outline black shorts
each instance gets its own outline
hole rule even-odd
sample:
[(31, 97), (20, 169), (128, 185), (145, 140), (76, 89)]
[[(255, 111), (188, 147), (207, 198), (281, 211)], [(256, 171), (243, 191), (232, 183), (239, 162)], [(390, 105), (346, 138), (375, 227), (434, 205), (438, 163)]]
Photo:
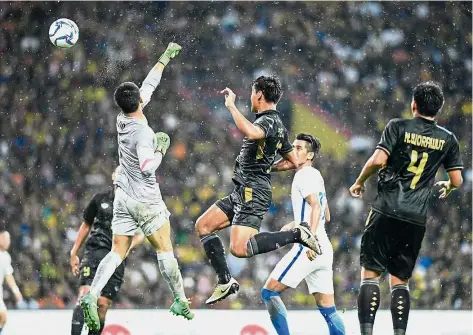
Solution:
[(368, 217), (366, 227), (361, 242), (360, 264), (366, 269), (380, 273), (385, 271), (401, 279), (406, 280), (410, 278), (414, 269), (425, 233), (426, 226), (417, 225), (385, 215), (376, 211), (372, 210)]
[(254, 188), (246, 187), (242, 185), (236, 184), (234, 189), (231, 194), (219, 200), (215, 203), (228, 217), (232, 225), (238, 225), (251, 227), (256, 229), (259, 231), (264, 214), (268, 211), (272, 198), (272, 194), (271, 189), (265, 188)]
[[(91, 285), (100, 262), (110, 251), (103, 249), (96, 250), (87, 252), (81, 262), (80, 267), (80, 286), (85, 286), (83, 285), (89, 286)], [(125, 267), (125, 263), (123, 262), (116, 270), (102, 291), (101, 296), (108, 298), (114, 301), (116, 298), (123, 282), (124, 278)]]

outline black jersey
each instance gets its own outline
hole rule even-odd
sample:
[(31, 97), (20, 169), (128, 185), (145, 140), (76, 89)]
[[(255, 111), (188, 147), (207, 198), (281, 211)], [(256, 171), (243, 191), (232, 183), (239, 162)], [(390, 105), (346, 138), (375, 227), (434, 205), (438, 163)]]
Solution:
[(111, 250), (112, 246), (112, 235), (111, 224), (113, 216), (113, 212), (114, 190), (109, 191), (96, 194), (85, 209), (83, 215), (84, 220), (92, 226), (85, 247), (85, 253), (92, 252), (99, 249), (104, 249)]
[(293, 150), (292, 145), (289, 141), (288, 133), (279, 115), (278, 111), (274, 110), (269, 110), (256, 114), (256, 119), (253, 124), (259, 126), (264, 132), (264, 138), (257, 140), (251, 140), (245, 137), (242, 147), (235, 163), (233, 181), (238, 184), (255, 188), (262, 187), (271, 189), (271, 180), (270, 171), (273, 164), (278, 153), (282, 155), (287, 153)]
[(410, 120), (394, 119), (387, 124), (377, 148), (385, 151), (389, 156), (386, 166), (379, 171), (378, 186), (378, 194), (372, 208), (386, 215), (395, 217), (412, 223), (425, 225), (428, 205), (433, 188), (436, 173), (442, 164), (447, 171), (463, 168), (458, 142), (454, 134), (444, 128), (438, 126), (436, 122), (419, 117)]

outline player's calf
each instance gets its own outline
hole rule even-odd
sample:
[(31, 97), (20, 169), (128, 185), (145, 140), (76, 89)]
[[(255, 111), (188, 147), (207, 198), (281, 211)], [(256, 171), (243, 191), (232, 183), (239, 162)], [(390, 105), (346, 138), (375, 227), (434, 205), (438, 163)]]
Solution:
[(380, 304), (380, 298), (379, 279), (370, 279), (366, 278), (362, 279), (357, 303), (358, 303), (358, 315), (360, 326), (361, 335), (372, 335), (373, 331), (373, 327), (375, 319), (376, 313)]
[(333, 306), (329, 307), (323, 307), (319, 306), (318, 308), (325, 320), (329, 329), (329, 334), (332, 335), (345, 335), (345, 329), (344, 324), (334, 304)]
[(271, 320), (274, 327), (278, 335), (290, 335), (287, 320), (287, 311), (285, 306), (283, 302), (280, 297), (280, 293), (266, 288), (263, 288), (261, 292), (261, 297), (270, 315)]
[(390, 307), (392, 316), (394, 335), (404, 335), (406, 332), (408, 320), (410, 309), (410, 297), (408, 285), (407, 283), (391, 286), (391, 305)]
[(262, 232), (255, 235), (248, 240), (247, 245), (247, 257), (252, 257), (256, 255), (266, 253), (280, 248), (288, 244), (295, 243), (300, 243), (313, 250), (318, 254), (320, 254), (320, 248), (317, 240), (308, 227), (303, 225), (305, 223), (302, 223), (289, 230), (276, 232)]
[(324, 318), (327, 324), (329, 331), (329, 335), (345, 335), (345, 329), (344, 324), (335, 306), (334, 294), (319, 293), (313, 293), (319, 311)]
[[(7, 321), (7, 315), (6, 310), (0, 310), (0, 335), (2, 332), (3, 328), (4, 328)], [(2, 303), (4, 302), (0, 300)]]

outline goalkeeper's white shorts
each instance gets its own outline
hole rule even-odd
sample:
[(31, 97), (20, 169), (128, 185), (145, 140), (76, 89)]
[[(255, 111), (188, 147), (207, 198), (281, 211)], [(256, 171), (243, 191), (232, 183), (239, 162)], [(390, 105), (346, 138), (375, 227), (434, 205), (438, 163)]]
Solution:
[(169, 221), (170, 214), (163, 200), (156, 203), (142, 203), (130, 197), (118, 186), (115, 191), (112, 226), (113, 235), (120, 235), (133, 236), (139, 227), (147, 237), (156, 231), (167, 222)]
[(291, 288), (296, 288), (302, 280), (306, 281), (309, 293), (334, 294), (333, 281), (333, 272), (332, 268), (333, 258), (333, 249), (331, 247), (322, 247), (323, 254), (317, 257), (314, 261), (310, 261), (305, 252), (310, 249), (304, 247), (300, 244), (295, 244), (292, 248), (278, 263), (270, 275), (270, 277), (278, 281)]

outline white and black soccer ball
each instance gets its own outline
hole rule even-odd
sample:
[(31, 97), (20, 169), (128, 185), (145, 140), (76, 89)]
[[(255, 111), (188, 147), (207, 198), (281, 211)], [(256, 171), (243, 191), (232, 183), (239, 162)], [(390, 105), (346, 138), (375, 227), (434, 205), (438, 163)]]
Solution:
[(75, 22), (66, 18), (62, 18), (53, 22), (50, 27), (49, 32), (49, 37), (52, 43), (56, 46), (62, 48), (69, 48), (73, 46), (78, 40), (79, 36), (79, 31), (78, 27)]

